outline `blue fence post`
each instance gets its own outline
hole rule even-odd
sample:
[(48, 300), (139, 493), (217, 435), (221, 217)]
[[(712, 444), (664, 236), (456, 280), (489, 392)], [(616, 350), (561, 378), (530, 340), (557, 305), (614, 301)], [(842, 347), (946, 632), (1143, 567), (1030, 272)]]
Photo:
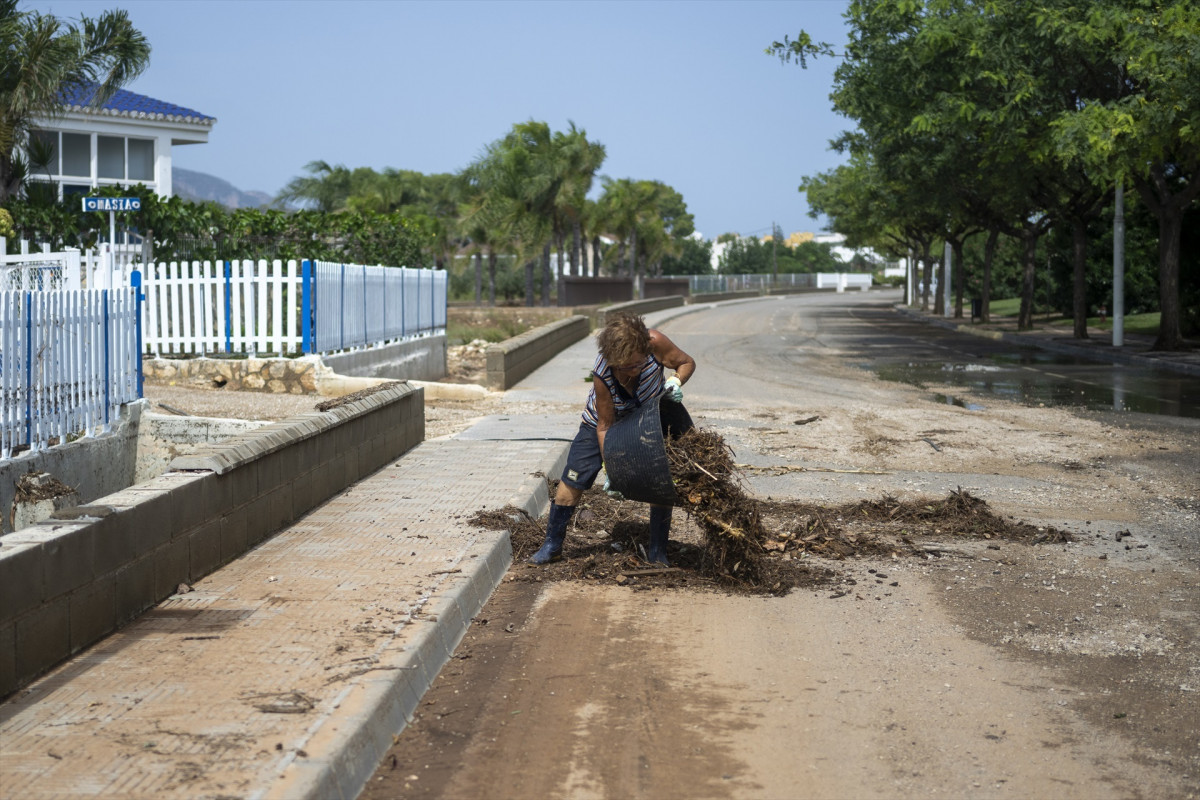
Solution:
[(232, 316), (231, 293), (231, 263), (228, 261), (224, 261), (224, 292), (226, 327), (226, 346), (225, 351), (232, 354)]
[(138, 398), (144, 398), (144, 379), (142, 365), (143, 342), (142, 337), (142, 305), (145, 299), (145, 294), (141, 291), (142, 281), (141, 271), (133, 270), (131, 274), (131, 284), (134, 290), (135, 310), (136, 350), (135, 356)]
[(404, 270), (407, 268), (402, 268), (401, 279), (401, 296), (400, 300), (401, 314), (401, 336), (407, 335), (406, 320), (406, 294), (407, 276)]
[(369, 337), (369, 326), (367, 302), (368, 288), (367, 279), (368, 277), (367, 266), (363, 264), (362, 269), (363, 303), (362, 304), (362, 318), (363, 316), (362, 329), (363, 333), (362, 342), (365, 346), (371, 344)]
[(301, 352), (310, 353), (315, 352), (312, 318), (314, 299), (312, 295), (313, 283), (312, 277), (313, 266), (311, 260), (302, 260), (302, 280), (301, 285), (302, 303), (301, 316), (302, 338)]
[(339, 349), (344, 349), (345, 345), (345, 297), (346, 291), (345, 268), (346, 264), (340, 264), (340, 315), (339, 338)]
[(32, 321), (32, 292), (25, 292), (26, 349), (25, 361), (26, 433), (25, 444), (33, 450), (32, 423), (33, 410), (32, 401), (32, 359), (33, 353), (32, 332), (33, 328)]

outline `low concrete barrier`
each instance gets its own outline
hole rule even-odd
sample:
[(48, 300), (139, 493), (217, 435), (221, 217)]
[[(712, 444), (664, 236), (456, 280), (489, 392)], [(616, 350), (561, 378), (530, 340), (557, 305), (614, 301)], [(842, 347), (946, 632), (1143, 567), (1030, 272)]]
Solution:
[(176, 591), (179, 584), (194, 582), (235, 558), (351, 484), (391, 462), (424, 439), (424, 397), (421, 389), (399, 384), (323, 412), (312, 412), (246, 432), (172, 461), (170, 471), (146, 483), (115, 492), (86, 505), (58, 512), (53, 518), (0, 538), (0, 698), (14, 691), (64, 659), (95, 642)]
[(761, 291), (755, 289), (753, 290), (743, 290), (726, 292), (697, 294), (692, 295), (689, 301), (693, 305), (705, 303), (718, 302), (733, 300), (754, 298), (764, 296)]
[(562, 351), (589, 335), (592, 326), (587, 316), (575, 315), (565, 319), (544, 325), (488, 347), (486, 353), (486, 382), (489, 389), (500, 391), (507, 390)]
[(637, 315), (643, 315), (650, 312), (679, 307), (685, 304), (685, 298), (679, 294), (671, 296), (645, 299), (615, 304), (602, 309), (601, 326), (607, 323), (608, 318), (620, 313), (629, 313)]

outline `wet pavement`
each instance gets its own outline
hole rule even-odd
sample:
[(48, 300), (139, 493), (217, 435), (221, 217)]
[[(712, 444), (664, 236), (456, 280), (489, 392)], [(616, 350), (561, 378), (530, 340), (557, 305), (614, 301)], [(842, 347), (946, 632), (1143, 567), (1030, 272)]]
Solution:
[[(876, 373), (881, 378), (930, 388), (932, 397), (941, 402), (977, 410), (984, 408), (992, 397), (1034, 406), (1061, 406), (1106, 411), (1200, 418), (1200, 352), (1154, 353), (1150, 337), (1126, 335), (1124, 347), (1114, 348), (1107, 332), (1093, 331), (1088, 340), (1077, 340), (1059, 329), (1043, 325), (1026, 332), (1017, 332), (1012, 321), (985, 323), (943, 319), (902, 308), (902, 315), (893, 318), (890, 346), (875, 348), (855, 364)], [(880, 315), (892, 315), (881, 308)]]

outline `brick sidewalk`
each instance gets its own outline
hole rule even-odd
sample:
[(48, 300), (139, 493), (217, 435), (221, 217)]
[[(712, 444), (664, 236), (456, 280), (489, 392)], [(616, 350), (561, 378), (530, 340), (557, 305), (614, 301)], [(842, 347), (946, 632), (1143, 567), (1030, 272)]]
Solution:
[(544, 474), (557, 475), (566, 447), (565, 441), (431, 440), (324, 504), (249, 553), (142, 615), (134, 622), (17, 693), (0, 707), (0, 797), (16, 800), (70, 797), (169, 798), (317, 798), (354, 797), (505, 571), (511, 556), (506, 535), (474, 528), (466, 522), (477, 510), (514, 504), (540, 514), (546, 501)]

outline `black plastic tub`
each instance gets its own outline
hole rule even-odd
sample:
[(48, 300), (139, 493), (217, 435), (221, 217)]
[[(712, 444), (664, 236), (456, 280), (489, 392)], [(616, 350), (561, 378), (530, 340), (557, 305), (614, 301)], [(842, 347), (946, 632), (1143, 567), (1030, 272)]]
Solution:
[(665, 448), (666, 437), (677, 437), (693, 427), (693, 423), (684, 405), (666, 399), (665, 395), (643, 405), (635, 411), (621, 418), (606, 434), (604, 447), (605, 467), (612, 488), (621, 493), (627, 499), (659, 505), (675, 505), (676, 496)]

